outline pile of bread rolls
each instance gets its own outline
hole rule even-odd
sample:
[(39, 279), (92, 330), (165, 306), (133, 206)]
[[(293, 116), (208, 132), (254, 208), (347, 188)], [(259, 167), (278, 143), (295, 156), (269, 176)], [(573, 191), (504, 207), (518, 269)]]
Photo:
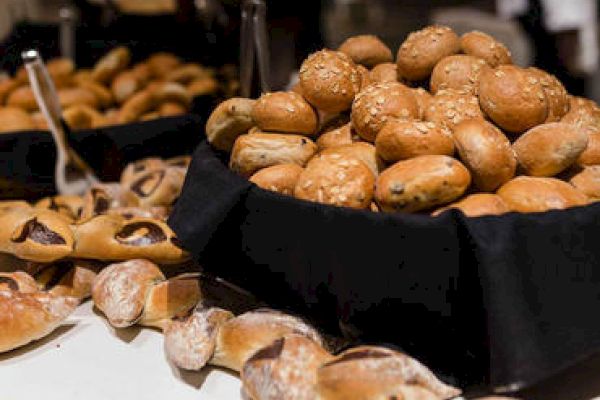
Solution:
[[(77, 69), (71, 60), (62, 58), (52, 59), (47, 62), (47, 68), (56, 86), (65, 121), (74, 130), (87, 129), (184, 114), (190, 110), (192, 100), (195, 96), (222, 94), (228, 97), (233, 96), (239, 86), (229, 66), (218, 71), (222, 79), (217, 79), (217, 70), (194, 63), (186, 63), (170, 53), (155, 53), (142, 62), (131, 65), (131, 51), (125, 47), (117, 47), (107, 53), (90, 69)], [(12, 132), (26, 130), (47, 129), (46, 121), (40, 111), (29, 84), (26, 70), (22, 66), (13, 77), (5, 77), (0, 82), (0, 120), (4, 121), (0, 128), (0, 132)]]
[(510, 52), (504, 45), (485, 33), (475, 31), (459, 36), (448, 26), (428, 26), (409, 35), (399, 48), (394, 63), (391, 50), (376, 37), (367, 35), (348, 38), (337, 51), (325, 49), (310, 55), (300, 66), (299, 82), (292, 91), (265, 93), (257, 99), (234, 98), (221, 103), (213, 112), (205, 127), (208, 140), (216, 149), (230, 152), (230, 168), (264, 189), (319, 203), (376, 211), (438, 214), (455, 207), (471, 217), (510, 212), (538, 212), (584, 205), (600, 199), (600, 108), (591, 100), (570, 96), (557, 77), (535, 68), (522, 68), (512, 64)]

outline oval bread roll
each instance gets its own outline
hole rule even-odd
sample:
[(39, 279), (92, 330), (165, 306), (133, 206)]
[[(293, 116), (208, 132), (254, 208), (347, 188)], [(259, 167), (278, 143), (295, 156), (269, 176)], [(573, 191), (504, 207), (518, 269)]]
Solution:
[(460, 49), (466, 54), (484, 59), (491, 67), (496, 67), (505, 64), (512, 64), (512, 60), (510, 51), (503, 44), (487, 34), (479, 31), (472, 31), (462, 35), (460, 39)]
[(134, 71), (128, 70), (130, 71), (124, 71), (120, 73), (116, 76), (112, 82), (110, 87), (115, 100), (118, 104), (122, 104), (142, 88), (142, 84)]
[(575, 206), (585, 205), (588, 201), (585, 195), (566, 182), (554, 178), (542, 177), (533, 177), (519, 176), (508, 182), (498, 189), (497, 193), (507, 204), (512, 211), (523, 212), (541, 212), (556, 209), (563, 209)]
[(370, 70), (369, 76), (372, 83), (398, 82), (397, 71), (397, 64), (390, 62), (385, 62), (377, 65)]
[(252, 110), (252, 118), (256, 124), (261, 130), (266, 131), (285, 132), (303, 134), (311, 136), (316, 133), (318, 125), (317, 115), (314, 109), (306, 102), (302, 96), (294, 92), (273, 92), (264, 94), (254, 103)]
[(151, 76), (157, 78), (161, 79), (165, 77), (174, 70), (181, 64), (181, 60), (172, 54), (164, 52), (153, 53), (147, 60), (146, 63)]
[(89, 90), (82, 87), (76, 87), (72, 88), (66, 88), (58, 90), (58, 96), (61, 107), (66, 108), (76, 105), (86, 105), (93, 108), (97, 109), (99, 107), (100, 103), (98, 99), (94, 93)]
[(227, 151), (231, 150), (236, 139), (241, 135), (247, 132), (254, 124), (252, 117), (252, 110), (256, 100), (240, 98), (232, 98), (221, 103), (214, 109), (209, 118), (205, 128), (208, 141), (211, 145), (220, 150)]
[(488, 65), (483, 59), (467, 55), (453, 55), (444, 58), (437, 63), (432, 72), (430, 83), (431, 92), (435, 94), (438, 90), (453, 89), (467, 93), (478, 94), (479, 80), (481, 74), (484, 70), (489, 69)]
[(432, 213), (432, 216), (436, 216), (449, 209), (458, 209), (463, 212), (466, 216), (473, 217), (489, 215), (500, 215), (510, 211), (509, 207), (499, 195), (491, 193), (477, 193), (469, 195), (454, 203), (439, 209)]
[(595, 165), (600, 164), (600, 132), (587, 131), (588, 135), (588, 144), (585, 150), (581, 154), (577, 160), (577, 164), (582, 166)]
[(250, 177), (249, 180), (258, 186), (264, 189), (273, 191), (287, 195), (293, 195), (296, 184), (303, 168), (295, 164), (281, 164), (261, 169)]
[(92, 78), (96, 81), (105, 84), (109, 83), (116, 75), (127, 67), (131, 58), (131, 54), (128, 48), (120, 46), (122, 47), (117, 47), (105, 54), (95, 65), (92, 71)]
[(5, 132), (11, 132), (37, 129), (37, 125), (31, 116), (27, 112), (20, 108), (14, 107), (0, 107), (0, 133)]
[(448, 203), (462, 196), (472, 181), (469, 172), (458, 160), (442, 155), (425, 155), (396, 163), (381, 173), (377, 179), (375, 195), (376, 201), (382, 211), (398, 211), (413, 212), (427, 209)]
[(20, 108), (26, 111), (30, 112), (37, 111), (39, 108), (36, 100), (32, 90), (29, 86), (21, 86), (14, 89), (8, 96), (6, 103), (7, 106), (15, 107)]
[(347, 38), (337, 50), (348, 55), (356, 64), (360, 64), (370, 69), (379, 64), (392, 61), (392, 52), (380, 39), (373, 35), (360, 35)]
[(593, 201), (600, 201), (600, 165), (586, 166), (580, 171), (573, 175), (569, 181), (573, 186)]

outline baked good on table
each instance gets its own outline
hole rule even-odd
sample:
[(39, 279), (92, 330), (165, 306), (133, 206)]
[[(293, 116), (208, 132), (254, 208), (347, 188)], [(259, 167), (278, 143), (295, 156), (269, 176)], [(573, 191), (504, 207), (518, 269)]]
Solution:
[(33, 274), (40, 289), (55, 295), (73, 297), (82, 301), (91, 296), (91, 291), (92, 283), (96, 277), (99, 271), (103, 268), (104, 264), (96, 261), (84, 260), (69, 260), (62, 260), (47, 264), (41, 264), (33, 267), (37, 271)]
[(483, 59), (492, 67), (494, 68), (500, 65), (508, 64), (512, 64), (512, 59), (510, 51), (503, 44), (484, 32), (476, 31), (471, 31), (462, 35), (460, 39), (460, 49), (463, 53)]
[(84, 205), (84, 200), (82, 197), (74, 195), (56, 195), (58, 196), (47, 197), (37, 201), (34, 205), (35, 208), (48, 209), (59, 213), (74, 221), (78, 219), (81, 216)]
[(392, 61), (392, 52), (380, 39), (373, 35), (358, 35), (347, 39), (342, 43), (338, 49), (338, 51), (346, 54), (357, 64), (363, 65), (367, 68), (372, 68), (380, 64)]
[(136, 206), (148, 207), (155, 206), (172, 206), (178, 197), (181, 191), (185, 177), (185, 169), (172, 167), (166, 167), (166, 168), (150, 171), (138, 176), (129, 184), (125, 187), (126, 191), (123, 196), (127, 198), (128, 204)]

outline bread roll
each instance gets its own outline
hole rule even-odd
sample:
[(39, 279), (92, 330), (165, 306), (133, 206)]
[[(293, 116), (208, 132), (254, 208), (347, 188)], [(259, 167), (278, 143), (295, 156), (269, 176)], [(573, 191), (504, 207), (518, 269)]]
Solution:
[(399, 120), (395, 119), (386, 123), (377, 136), (375, 143), (377, 155), (386, 161), (392, 163), (401, 160), (423, 155), (430, 154), (453, 155), (454, 151), (454, 144), (451, 133), (444, 127), (432, 122), (424, 122), (413, 120)]
[(161, 79), (166, 77), (169, 73), (176, 69), (181, 63), (181, 60), (172, 54), (164, 52), (153, 53), (147, 60), (146, 63), (152, 77), (159, 78)]
[(37, 111), (39, 108), (36, 100), (32, 90), (29, 86), (21, 86), (14, 89), (8, 96), (6, 101), (6, 105), (10, 107), (20, 108), (26, 111), (30, 112)]
[(286, 195), (293, 195), (296, 184), (303, 168), (295, 164), (280, 164), (269, 167), (260, 170), (251, 176), (249, 180), (265, 190), (269, 190)]
[(502, 129), (512, 133), (521, 133), (545, 121), (548, 116), (548, 104), (544, 90), (538, 78), (529, 71), (512, 65), (501, 65), (495, 69), (483, 71), (480, 78), (479, 97), (480, 105), (485, 114)]
[(165, 102), (158, 107), (158, 112), (161, 117), (177, 116), (187, 113), (187, 108), (179, 103), (175, 102)]
[(541, 212), (556, 209), (563, 209), (586, 204), (588, 200), (585, 195), (567, 183), (554, 178), (542, 177), (533, 177), (519, 176), (508, 182), (498, 189), (497, 194), (502, 197), (511, 210), (524, 213), (531, 212)]
[(437, 63), (432, 72), (430, 82), (430, 86), (431, 92), (435, 94), (438, 90), (453, 89), (467, 93), (477, 95), (479, 87), (479, 79), (481, 74), (484, 70), (489, 69), (488, 65), (483, 59), (467, 55), (453, 55), (444, 58)]
[(412, 88), (411, 91), (417, 103), (418, 109), (418, 119), (424, 119), (426, 111), (432, 98), (432, 96), (429, 92), (424, 89), (419, 87), (420, 88)]
[(0, 214), (4, 213), (11, 210), (21, 208), (30, 209), (31, 205), (25, 201), (19, 200), (2, 200), (4, 201), (0, 201)]
[(166, 166), (165, 162), (162, 159), (154, 157), (150, 157), (144, 159), (138, 160), (128, 164), (122, 172), (120, 180), (121, 185), (125, 186), (129, 186), (132, 182), (136, 180), (141, 176), (149, 172), (164, 169)]
[(103, 125), (105, 119), (103, 115), (95, 109), (85, 104), (79, 104), (70, 106), (64, 110), (63, 117), (68, 126), (73, 130), (78, 130), (91, 129)]
[(0, 107), (0, 133), (9, 132), (13, 132), (38, 129), (33, 119), (27, 112), (20, 108), (14, 107)]
[(267, 131), (285, 132), (303, 134), (310, 136), (314, 135), (317, 131), (318, 124), (317, 115), (314, 109), (306, 102), (302, 96), (294, 92), (273, 92), (264, 94), (254, 103), (251, 116), (256, 125), (262, 130)]
[(98, 273), (102, 269), (103, 265), (97, 262), (81, 260), (63, 260), (47, 266), (36, 275), (36, 281), (42, 286), (45, 291), (57, 296), (66, 296), (75, 298), (81, 301), (90, 297), (92, 284)]
[(274, 310), (264, 309), (258, 309), (240, 315), (223, 323), (218, 331), (216, 349), (210, 363), (214, 365), (225, 367), (235, 371), (240, 371), (247, 360), (259, 350), (272, 343), (276, 340), (293, 333), (307, 337), (319, 345), (322, 345), (322, 339), (318, 332), (300, 319)]
[(370, 70), (369, 76), (372, 83), (398, 82), (397, 71), (397, 64), (390, 62), (386, 62), (377, 65)]
[(352, 112), (351, 114), (352, 124), (357, 133), (365, 140), (370, 142), (374, 142), (377, 135), (386, 122), (392, 118), (396, 118), (409, 119), (418, 117), (418, 105), (411, 91), (405, 85), (395, 82), (372, 84), (358, 94), (352, 106)]
[(137, 92), (142, 89), (143, 85), (135, 72), (131, 70), (127, 70), (120, 73), (115, 77), (110, 86), (112, 94), (115, 100), (118, 104), (122, 104), (126, 101)]
[(133, 66), (130, 71), (131, 71), (140, 83), (145, 84), (149, 81), (151, 77), (151, 73), (149, 65), (145, 62), (141, 62)]
[(358, 35), (346, 39), (337, 50), (348, 55), (356, 64), (360, 64), (370, 69), (379, 64), (392, 61), (393, 59), (391, 50), (378, 38), (373, 35)]
[(338, 127), (326, 131), (320, 135), (316, 142), (319, 150), (352, 144), (355, 140), (356, 135), (352, 127), (352, 125), (350, 122)]
[(413, 81), (418, 81), (428, 78), (436, 64), (443, 58), (454, 54), (459, 51), (459, 38), (451, 28), (444, 26), (435, 25), (426, 27), (420, 30), (412, 32), (402, 44), (399, 49), (397, 55), (398, 77)]
[(79, 214), (79, 220), (84, 221), (97, 215), (104, 214), (110, 209), (116, 207), (121, 207), (127, 204), (126, 189), (118, 183), (112, 183), (108, 184), (95, 184), (83, 195), (82, 207)]
[(254, 100), (239, 98), (233, 98), (220, 103), (212, 112), (207, 122), (205, 130), (209, 143), (219, 150), (227, 151), (231, 150), (236, 139), (241, 135), (247, 132), (254, 124), (252, 117), (252, 112), (255, 102)]
[(532, 74), (538, 78), (540, 82), (548, 103), (548, 115), (545, 122), (558, 122), (570, 109), (568, 94), (566, 90), (562, 84), (555, 76), (548, 73), (537, 68), (532, 67), (528, 69)]
[(378, 175), (380, 171), (384, 169), (384, 164), (381, 158), (377, 154), (375, 146), (369, 143), (361, 142), (356, 142), (348, 145), (340, 146), (323, 150), (320, 154), (327, 155), (339, 154), (344, 157), (353, 157), (363, 162), (370, 169), (374, 176)]
[(120, 46), (113, 49), (103, 56), (95, 65), (92, 72), (92, 78), (96, 81), (105, 84), (109, 83), (116, 75), (127, 67), (131, 58), (131, 52), (125, 47)]
[(181, 84), (185, 84), (189, 83), (194, 80), (209, 77), (211, 76), (211, 72), (206, 68), (199, 65), (195, 63), (186, 63), (178, 66), (174, 69), (165, 75), (165, 80), (170, 81), (176, 82)]
[(93, 94), (96, 98), (97, 102), (99, 108), (104, 109), (109, 108), (113, 103), (113, 96), (110, 90), (100, 84), (90, 80), (86, 80), (84, 81), (78, 82), (77, 86), (88, 91)]
[(157, 104), (156, 100), (148, 89), (145, 89), (136, 93), (127, 99), (119, 111), (118, 122), (122, 124), (134, 122), (142, 116), (155, 108)]
[[(192, 98), (202, 96), (208, 95), (212, 95), (216, 94), (219, 90), (219, 83), (214, 78), (210, 77), (204, 77), (206, 78), (197, 79), (193, 81), (186, 86), (188, 93)], [(229, 94), (227, 97), (231, 97)]]
[(262, 132), (239, 136), (235, 141), (231, 155), (230, 164), (230, 168), (244, 176), (250, 176), (260, 169), (274, 165), (290, 163), (296, 164), (303, 167), (315, 153), (317, 149), (316, 144), (304, 136), (288, 134), (271, 134)]
[(586, 166), (570, 178), (569, 182), (578, 190), (586, 196), (592, 201), (600, 201), (600, 165)]
[(258, 351), (246, 361), (241, 372), (241, 378), (244, 392), (253, 400), (278, 400), (319, 399), (316, 388), (317, 378), (317, 369), (333, 357), (320, 346), (305, 336), (292, 334), (276, 340), (272, 343)]
[(439, 209), (432, 213), (432, 216), (440, 215), (441, 213), (450, 209), (458, 209), (463, 212), (466, 216), (475, 217), (489, 215), (500, 215), (510, 211), (509, 207), (499, 195), (490, 193), (476, 193), (467, 196), (456, 202)]
[(583, 131), (571, 125), (562, 123), (549, 123), (533, 127), (514, 142), (513, 148), (520, 166), (530, 176), (553, 176), (565, 170), (575, 162), (587, 147), (588, 135)]
[(515, 176), (517, 161), (509, 141), (503, 133), (493, 125), (483, 120), (467, 120), (456, 126), (453, 133), (455, 142), (460, 158), (471, 173), (475, 186), (482, 191), (493, 191)]
[(461, 391), (440, 381), (429, 369), (414, 359), (404, 354), (383, 347), (367, 346), (359, 346), (345, 351), (319, 368), (317, 374), (317, 382), (320, 399), (324, 400), (359, 399), (448, 399), (458, 396)]
[(600, 132), (586, 131), (588, 135), (588, 144), (585, 150), (581, 154), (577, 160), (577, 164), (583, 166), (596, 165), (600, 164)]
[(78, 105), (87, 105), (90, 107), (97, 109), (100, 104), (98, 98), (89, 90), (85, 89), (81, 87), (76, 87), (70, 88), (59, 89), (57, 93), (61, 107), (65, 109), (71, 106)]
[(147, 172), (139, 176), (127, 186), (128, 191), (125, 194), (128, 204), (136, 206), (148, 207), (155, 206), (171, 206), (178, 198), (181, 192), (185, 178), (185, 170), (180, 168), (166, 168)]
[(305, 99), (316, 108), (333, 113), (340, 112), (349, 109), (355, 96), (361, 90), (361, 76), (353, 61), (345, 53), (327, 50), (322, 50), (311, 55), (301, 64), (299, 79), (301, 92)]
[(503, 44), (487, 34), (479, 31), (472, 31), (462, 35), (460, 39), (460, 49), (466, 54), (484, 59), (490, 66), (494, 68), (500, 65), (507, 64), (512, 64), (512, 60), (510, 51)]
[(77, 220), (80, 216), (82, 212), (84, 201), (81, 196), (73, 195), (58, 195), (56, 196), (43, 198), (35, 203), (34, 207), (40, 209), (48, 209), (59, 213), (67, 217), (71, 220)]
[(427, 121), (437, 123), (453, 131), (460, 122), (472, 119), (483, 120), (484, 116), (481, 110), (476, 96), (450, 89), (438, 91), (430, 100), (426, 109), (424, 119)]
[(4, 105), (6, 103), (7, 99), (12, 92), (22, 84), (15, 79), (6, 79), (1, 81), (0, 82), (0, 105)]
[(600, 107), (594, 102), (588, 99), (572, 98), (569, 111), (561, 120), (561, 122), (570, 124), (575, 126), (579, 129), (585, 130), (587, 132), (600, 132)]
[(450, 157), (442, 155), (425, 155), (396, 163), (381, 173), (377, 180), (375, 194), (376, 201), (382, 211), (398, 211), (413, 212), (427, 209), (448, 203), (462, 196), (471, 182), (469, 171), (458, 161)]

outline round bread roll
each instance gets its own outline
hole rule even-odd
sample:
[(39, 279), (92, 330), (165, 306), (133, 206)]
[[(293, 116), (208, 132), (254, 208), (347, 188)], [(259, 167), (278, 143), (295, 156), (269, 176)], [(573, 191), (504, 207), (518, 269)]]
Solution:
[[(375, 178), (369, 167), (355, 156), (344, 155), (336, 153), (330, 154), (320, 154), (311, 159), (299, 177), (294, 192), (295, 197), (306, 200), (320, 203), (346, 207), (364, 209), (368, 208), (373, 197)], [(325, 150), (338, 150), (339, 148)]]
[(353, 61), (345, 53), (327, 50), (322, 50), (311, 55), (301, 64), (299, 78), (301, 93), (307, 101), (318, 109), (334, 113), (349, 109), (355, 96), (361, 90), (361, 75)]
[(600, 201), (600, 165), (586, 166), (570, 178), (569, 182), (578, 190), (585, 195), (592, 201)]
[(62, 109), (77, 105), (86, 105), (95, 109), (99, 108), (99, 102), (97, 97), (89, 90), (85, 89), (81, 87), (76, 87), (72, 88), (66, 88), (58, 90), (58, 98)]
[(313, 328), (300, 319), (274, 310), (264, 309), (257, 309), (238, 316), (223, 323), (218, 331), (216, 349), (210, 363), (214, 365), (225, 367), (235, 371), (240, 371), (246, 361), (258, 351), (286, 335), (297, 334), (307, 337), (318, 345), (322, 345), (321, 335)]
[(497, 194), (502, 198), (512, 211), (523, 212), (541, 212), (556, 209), (564, 209), (569, 207), (585, 205), (588, 201), (585, 195), (566, 182), (554, 178), (542, 177), (535, 177), (519, 176), (508, 182), (498, 189)]
[(20, 86), (12, 91), (8, 96), (6, 103), (7, 106), (20, 108), (26, 111), (30, 112), (37, 111), (39, 108), (36, 100), (32, 90), (29, 86)]
[(335, 147), (352, 144), (355, 140), (356, 135), (352, 127), (352, 125), (350, 122), (343, 125), (330, 130), (328, 130), (321, 134), (317, 140), (316, 143), (320, 150)]
[(181, 60), (172, 54), (164, 52), (153, 53), (147, 60), (146, 63), (151, 76), (157, 78), (161, 79), (165, 77), (174, 70), (181, 64)]
[(397, 57), (398, 77), (413, 81), (418, 81), (428, 78), (436, 64), (443, 58), (454, 54), (459, 51), (459, 39), (455, 32), (449, 27), (436, 25), (426, 27), (418, 31), (412, 32), (402, 44), (398, 50)]
[(27, 112), (20, 108), (14, 107), (0, 107), (0, 133), (7, 132), (11, 132), (37, 129), (36, 123), (33, 119)]
[(128, 48), (120, 46), (122, 47), (117, 47), (105, 54), (95, 65), (92, 72), (92, 78), (96, 81), (105, 84), (109, 83), (118, 73), (126, 68), (130, 61), (131, 57), (131, 53)]
[(317, 132), (318, 123), (316, 111), (306, 102), (302, 96), (294, 92), (273, 92), (264, 94), (254, 103), (251, 116), (256, 125), (262, 130), (267, 131), (285, 132), (303, 134), (311, 136)]
[(418, 399), (429, 400), (454, 398), (462, 392), (458, 389), (447, 385), (438, 379), (428, 368), (409, 356), (383, 347), (367, 346), (359, 346), (345, 351), (320, 367), (317, 373), (317, 383), (320, 399), (325, 400), (360, 399)]
[(436, 123), (452, 130), (461, 122), (472, 119), (483, 120), (484, 116), (480, 107), (476, 96), (450, 89), (438, 91), (428, 102), (428, 107), (425, 111), (424, 120)]
[(437, 63), (432, 72), (430, 82), (430, 91), (435, 94), (438, 90), (453, 89), (472, 94), (477, 95), (479, 86), (479, 81), (481, 73), (490, 67), (483, 59), (467, 55), (453, 55), (444, 58)]
[(364, 66), (370, 69), (379, 64), (389, 62), (393, 60), (392, 52), (380, 39), (373, 35), (357, 35), (347, 39), (342, 43), (338, 49), (338, 51), (346, 54), (356, 63)]
[(369, 76), (372, 83), (398, 82), (397, 65), (391, 62), (386, 62), (377, 65), (370, 70)]
[(249, 180), (265, 190), (271, 190), (286, 195), (293, 195), (296, 184), (303, 168), (295, 164), (281, 164), (261, 169), (250, 177)]
[(250, 176), (259, 170), (273, 165), (291, 163), (304, 166), (315, 153), (317, 149), (316, 143), (301, 135), (266, 133), (261, 132), (239, 136), (235, 141), (231, 155), (229, 167), (236, 172), (244, 176)]
[(216, 148), (220, 150), (227, 151), (231, 150), (236, 139), (241, 135), (247, 132), (254, 124), (252, 117), (252, 110), (256, 100), (240, 98), (231, 98), (219, 104), (212, 112), (207, 122), (205, 130), (209, 143)]
[(386, 161), (391, 163), (405, 159), (428, 154), (453, 155), (454, 151), (454, 145), (451, 133), (444, 127), (433, 122), (425, 122), (413, 120), (401, 120), (395, 119), (386, 123), (377, 136), (375, 143), (377, 155)]
[(553, 176), (565, 170), (575, 162), (587, 147), (588, 141), (588, 135), (583, 131), (571, 125), (562, 123), (548, 123), (534, 127), (518, 138), (513, 144), (513, 148), (520, 166), (530, 176)]
[(433, 96), (426, 90), (420, 87), (418, 88), (412, 88), (411, 91), (417, 103), (418, 109), (418, 119), (424, 119), (426, 111)]
[(320, 154), (326, 155), (339, 154), (339, 155), (353, 157), (363, 162), (370, 169), (374, 176), (377, 176), (381, 170), (382, 170), (386, 167), (380, 157), (378, 157), (375, 146), (369, 143), (363, 142), (356, 142), (349, 145), (339, 146), (323, 150)]
[(385, 83), (376, 83), (369, 86), (357, 95), (353, 104), (351, 113), (352, 125), (360, 137), (369, 142), (374, 142), (377, 135), (386, 122), (392, 118), (396, 118), (409, 119), (418, 117), (418, 105), (410, 89), (403, 85), (397, 82), (389, 82)]
[(494, 69), (483, 71), (480, 78), (479, 97), (480, 106), (487, 116), (501, 128), (511, 133), (521, 133), (545, 121), (548, 116), (548, 104), (544, 90), (538, 78), (531, 72), (512, 65), (502, 65)]
[(436, 216), (450, 209), (458, 209), (463, 212), (466, 216), (473, 217), (489, 215), (500, 215), (510, 211), (509, 207), (499, 195), (490, 193), (476, 193), (467, 196), (456, 202), (439, 209), (432, 213), (432, 216)]
[(479, 31), (472, 31), (462, 35), (460, 39), (460, 48), (463, 53), (480, 58), (486, 61), (490, 66), (494, 68), (500, 65), (507, 64), (512, 64), (512, 60), (510, 51), (503, 44), (487, 34)]
[(569, 111), (570, 107), (568, 93), (562, 84), (555, 76), (537, 68), (532, 67), (528, 69), (539, 80), (546, 97), (548, 104), (548, 115), (545, 122), (558, 122)]
[(579, 129), (585, 130), (587, 132), (600, 132), (600, 107), (593, 101), (586, 99), (572, 97), (570, 100), (570, 107), (569, 112), (561, 118), (561, 122), (570, 124), (575, 126)]
[(600, 132), (588, 131), (588, 144), (585, 150), (581, 154), (577, 160), (577, 164), (583, 166), (596, 165), (600, 164)]
[(471, 182), (469, 171), (458, 161), (450, 157), (442, 155), (425, 155), (398, 162), (381, 173), (377, 180), (375, 194), (376, 201), (382, 211), (390, 212), (395, 211), (414, 212), (449, 203), (463, 195)]
[(493, 191), (506, 182), (514, 177), (516, 169), (517, 162), (509, 140), (501, 131), (489, 122), (482, 120), (467, 120), (456, 126), (453, 133), (455, 142), (460, 158), (471, 173), (475, 186), (482, 191)]

